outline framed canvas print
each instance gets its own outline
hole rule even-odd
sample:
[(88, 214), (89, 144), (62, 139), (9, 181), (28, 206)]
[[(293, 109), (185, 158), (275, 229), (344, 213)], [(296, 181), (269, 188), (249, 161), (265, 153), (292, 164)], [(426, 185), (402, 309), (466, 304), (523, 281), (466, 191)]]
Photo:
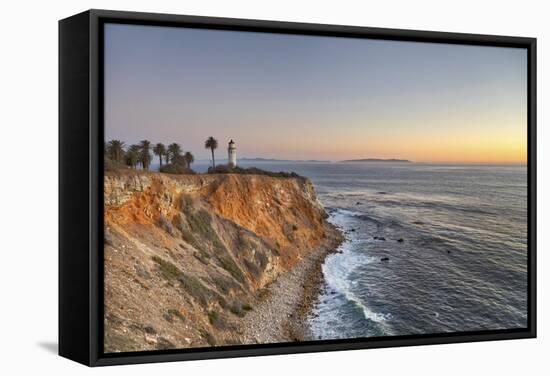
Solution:
[(447, 33), (92, 10), (59, 21), (60, 157), (59, 354), (90, 366), (523, 338), (536, 337), (535, 202), (536, 40), (531, 38)]

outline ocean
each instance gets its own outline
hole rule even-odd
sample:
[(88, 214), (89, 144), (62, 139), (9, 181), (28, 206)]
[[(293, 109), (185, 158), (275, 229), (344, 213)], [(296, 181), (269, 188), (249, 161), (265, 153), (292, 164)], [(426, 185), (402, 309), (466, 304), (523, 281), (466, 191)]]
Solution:
[(255, 163), (258, 168), (275, 171), (293, 171), (312, 180), (320, 200), (328, 211), (330, 221), (344, 232), (346, 239), (337, 252), (328, 256), (323, 265), (324, 284), (318, 301), (308, 319), (315, 339), (330, 339), (522, 328), (527, 327), (527, 166), (451, 165), (371, 162), (365, 163), (282, 163)]

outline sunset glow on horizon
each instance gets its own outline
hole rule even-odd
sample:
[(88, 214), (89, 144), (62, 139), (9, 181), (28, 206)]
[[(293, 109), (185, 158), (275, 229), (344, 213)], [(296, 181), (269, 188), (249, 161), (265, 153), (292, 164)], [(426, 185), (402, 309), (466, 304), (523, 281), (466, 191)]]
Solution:
[(221, 160), (228, 140), (235, 139), (239, 157), (311, 160), (340, 160), (370, 158), (394, 158), (422, 162), (447, 163), (527, 163), (527, 54), (526, 49), (421, 43), (244, 32), (238, 32), (146, 26), (107, 24), (105, 28), (105, 138), (120, 139), (128, 145), (147, 138), (150, 142), (179, 143), (197, 159), (209, 158), (209, 151), (204, 149), (204, 140), (212, 135), (219, 141)]

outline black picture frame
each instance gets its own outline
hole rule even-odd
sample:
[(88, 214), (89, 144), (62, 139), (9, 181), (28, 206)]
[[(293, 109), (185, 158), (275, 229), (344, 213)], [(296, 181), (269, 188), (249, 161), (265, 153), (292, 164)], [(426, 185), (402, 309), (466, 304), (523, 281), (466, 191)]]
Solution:
[[(532, 38), (376, 28), (175, 15), (101, 10), (90, 10), (59, 21), (59, 255), (59, 355), (89, 366), (98, 366), (122, 364), (312, 352), (513, 339), (536, 337), (536, 39)], [(231, 346), (124, 353), (103, 353), (103, 157), (103, 27), (104, 22), (132, 24), (161, 25), (212, 29), (329, 36), (438, 43), (526, 48), (528, 57), (528, 146), (528, 328), (522, 329), (386, 337), (363, 339), (329, 340), (295, 343)]]

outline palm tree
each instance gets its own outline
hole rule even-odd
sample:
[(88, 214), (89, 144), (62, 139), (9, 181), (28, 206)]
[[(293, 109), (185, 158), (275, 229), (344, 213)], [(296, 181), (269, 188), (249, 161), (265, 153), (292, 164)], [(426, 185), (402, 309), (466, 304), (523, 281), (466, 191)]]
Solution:
[(135, 169), (138, 162), (139, 162), (140, 156), (140, 149), (141, 149), (139, 145), (131, 145), (126, 153), (125, 160), (126, 158), (126, 164), (132, 168)]
[(194, 161), (194, 157), (191, 152), (186, 152), (183, 157), (187, 167), (188, 168), (190, 169), (191, 167), (191, 163), (195, 162)]
[(151, 143), (147, 140), (142, 140), (139, 145), (140, 149), (139, 161), (141, 164), (144, 170), (148, 170), (152, 158), (150, 153), (150, 149)]
[(107, 153), (110, 159), (115, 162), (121, 163), (123, 162), (124, 152), (124, 142), (123, 142), (119, 140), (111, 140), (107, 145)]
[(181, 146), (177, 143), (173, 143), (168, 146), (168, 147), (166, 155), (166, 159), (168, 162), (168, 160), (172, 162), (181, 156), (182, 150)]
[(166, 156), (166, 149), (165, 145), (161, 143), (157, 143), (154, 147), (153, 149), (153, 153), (159, 157), (159, 162), (161, 167), (162, 165), (162, 158), (165, 154)]
[(215, 168), (215, 160), (214, 151), (218, 146), (218, 141), (211, 136), (205, 141), (205, 147), (206, 149), (210, 149), (212, 154), (212, 164), (214, 170)]

